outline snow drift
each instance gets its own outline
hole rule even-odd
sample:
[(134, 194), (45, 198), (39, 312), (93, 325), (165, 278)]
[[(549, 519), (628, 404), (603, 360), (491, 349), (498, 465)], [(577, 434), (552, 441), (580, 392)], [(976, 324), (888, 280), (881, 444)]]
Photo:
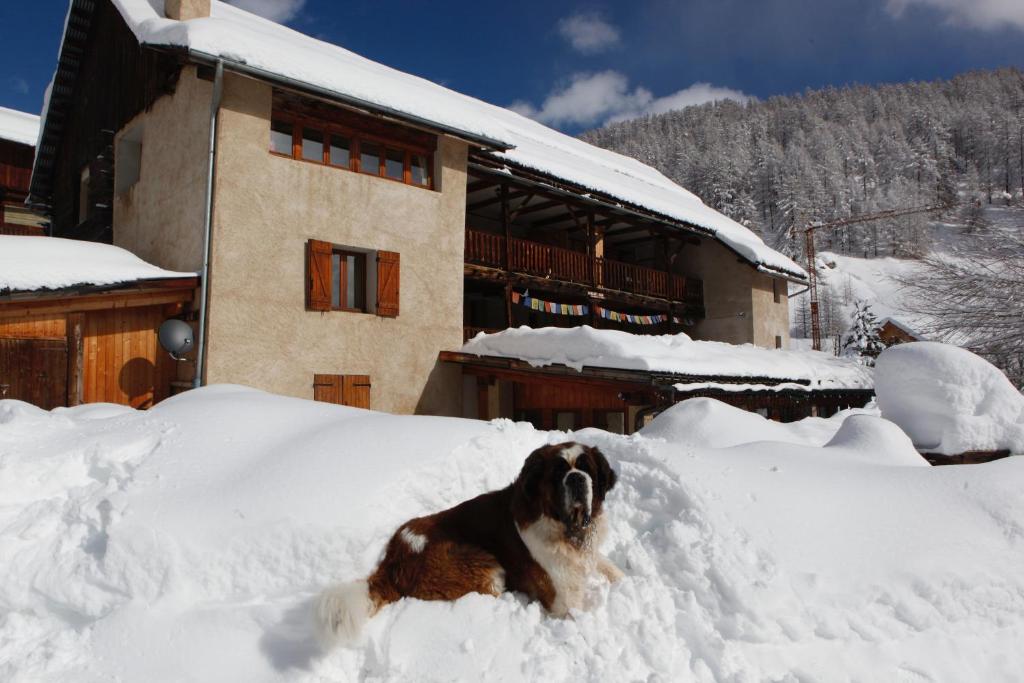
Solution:
[(79, 285), (108, 285), (139, 280), (195, 277), (196, 273), (168, 271), (148, 263), (126, 250), (111, 245), (80, 240), (46, 237), (0, 235), (0, 291), (33, 291), (43, 289), (58, 289)]
[(876, 366), (876, 391), (882, 415), (896, 423), (906, 432), (920, 450), (947, 455), (955, 455), (974, 450), (992, 451), (1005, 449), (1015, 453), (1024, 453), (1024, 398), (1001, 371), (977, 355), (955, 346), (933, 342), (918, 342), (892, 347), (879, 356)]
[[(363, 645), (322, 654), (313, 637), (310, 614), (313, 597), (329, 583), (365, 576), (398, 523), (509, 483), (530, 450), (568, 435), (536, 431), (527, 424), (386, 415), (222, 386), (187, 392), (143, 413), (107, 404), (44, 412), (15, 401), (0, 403), (0, 679), (13, 681), (186, 680), (306, 681), (507, 680), (513, 681), (1014, 680), (1024, 665), (1024, 579), (1018, 569), (1024, 559), (1024, 460), (1013, 458), (978, 466), (943, 468), (890, 466), (855, 455), (890, 446), (883, 419), (859, 413), (837, 427), (827, 448), (776, 441), (759, 427), (735, 426), (753, 442), (722, 449), (640, 435), (621, 437), (589, 428), (572, 436), (603, 449), (621, 477), (608, 500), (610, 535), (605, 551), (627, 576), (615, 585), (593, 585), (590, 610), (560, 621), (516, 597), (471, 595), (451, 604), (404, 600), (387, 607), (368, 624)], [(853, 419), (872, 422), (868, 430), (845, 428)]]
[(490, 334), (480, 333), (464, 345), (462, 351), (466, 353), (517, 358), (536, 366), (562, 364), (579, 370), (584, 366), (661, 372), (712, 378), (720, 376), (763, 378), (807, 381), (808, 385), (790, 384), (788, 388), (870, 388), (872, 384), (871, 370), (853, 361), (814, 351), (767, 350), (750, 344), (739, 345), (710, 341), (695, 341), (684, 333), (669, 335), (638, 335), (617, 330), (597, 329), (584, 325), (571, 328), (548, 327), (537, 329), (524, 326)]

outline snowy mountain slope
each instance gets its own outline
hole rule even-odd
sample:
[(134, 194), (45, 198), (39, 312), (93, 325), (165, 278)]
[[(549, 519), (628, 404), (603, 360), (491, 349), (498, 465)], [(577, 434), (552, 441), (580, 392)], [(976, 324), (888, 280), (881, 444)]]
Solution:
[(612, 528), (606, 551), (628, 576), (618, 584), (591, 587), (592, 610), (559, 621), (510, 594), (498, 599), (473, 595), (454, 603), (398, 602), (370, 621), (364, 646), (320, 655), (310, 634), (309, 600), (329, 582), (366, 574), (397, 523), (511, 482), (529, 450), (567, 435), (536, 431), (524, 424), (384, 415), (221, 386), (189, 392), (143, 413), (104, 404), (46, 413), (14, 401), (0, 402), (0, 667), (0, 679), (13, 681), (356, 680), (722, 680), (1014, 680), (1024, 665), (1024, 579), (1018, 570), (1024, 558), (1024, 460), (1015, 458), (980, 466), (944, 468), (919, 467), (905, 436), (869, 413), (827, 422), (788, 443), (759, 441), (768, 432), (755, 424), (740, 427), (754, 443), (719, 449), (644, 436), (621, 437), (589, 429), (574, 436), (603, 448), (622, 477), (607, 504)]

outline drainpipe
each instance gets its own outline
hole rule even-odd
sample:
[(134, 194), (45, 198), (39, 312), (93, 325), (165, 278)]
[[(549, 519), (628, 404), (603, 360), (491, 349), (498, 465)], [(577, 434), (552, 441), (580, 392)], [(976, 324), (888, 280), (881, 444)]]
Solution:
[(216, 131), (223, 86), (223, 60), (218, 59), (216, 65), (210, 113), (210, 122), (208, 152), (208, 171), (205, 190), (203, 263), (201, 275), (199, 302), (200, 308), (195, 373), (192, 383), (193, 389), (201, 386), (205, 362), (206, 348), (206, 330), (208, 314), (208, 291), (210, 256), (210, 248), (212, 227), (213, 191), (215, 169)]

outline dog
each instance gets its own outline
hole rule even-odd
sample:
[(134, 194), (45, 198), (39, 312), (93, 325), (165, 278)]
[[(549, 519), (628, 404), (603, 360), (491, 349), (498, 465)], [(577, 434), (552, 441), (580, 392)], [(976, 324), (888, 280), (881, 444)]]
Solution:
[(453, 600), (472, 592), (497, 596), (506, 590), (519, 592), (540, 603), (552, 615), (562, 617), (583, 606), (586, 579), (595, 573), (614, 583), (624, 574), (598, 551), (607, 531), (603, 508), (604, 498), (615, 485), (618, 477), (599, 449), (569, 442), (539, 448), (528, 456), (516, 480), (504, 489), (486, 493), (444, 511), (407, 521), (393, 534), (376, 569), (368, 578), (328, 588), (317, 600), (315, 613), (318, 634), (325, 647), (355, 642), (365, 622), (384, 606), (406, 596), (426, 600)]

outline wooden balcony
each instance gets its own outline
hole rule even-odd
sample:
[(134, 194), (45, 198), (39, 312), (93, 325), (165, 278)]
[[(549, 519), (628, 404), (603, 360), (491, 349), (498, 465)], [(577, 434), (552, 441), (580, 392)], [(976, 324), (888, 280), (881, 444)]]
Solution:
[(601, 258), (593, 258), (582, 252), (516, 238), (511, 239), (508, 251), (508, 267), (506, 268), (505, 236), (473, 230), (466, 230), (465, 261), (469, 263), (552, 280), (666, 300), (679, 301), (698, 308), (703, 308), (703, 294), (702, 281), (643, 266)]

